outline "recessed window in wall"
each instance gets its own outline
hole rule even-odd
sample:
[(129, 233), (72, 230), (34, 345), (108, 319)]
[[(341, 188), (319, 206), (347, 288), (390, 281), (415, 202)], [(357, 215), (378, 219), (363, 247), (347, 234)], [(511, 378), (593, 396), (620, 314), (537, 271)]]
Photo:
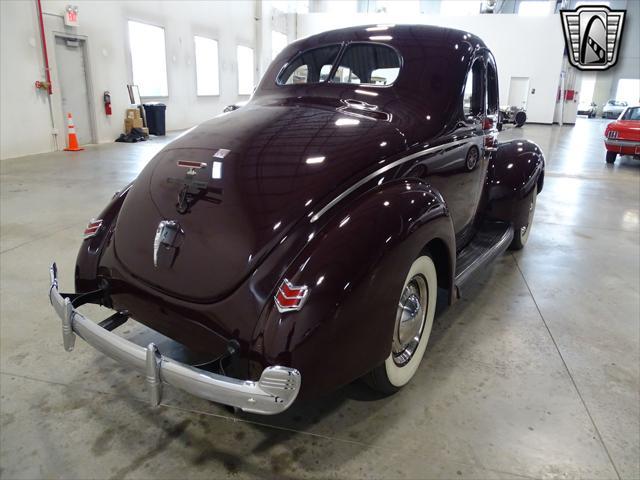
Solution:
[(583, 0), (576, 2), (574, 8), (577, 8), (581, 6), (599, 6), (603, 5), (609, 7), (610, 7), (610, 1), (608, 0)]
[(197, 79), (197, 96), (206, 96), (219, 95), (219, 79), (218, 42), (209, 38), (194, 36), (195, 46), (196, 75)]
[(550, 5), (548, 1), (544, 0), (531, 0), (529, 1), (523, 1), (519, 4), (518, 11), (518, 15), (529, 16), (542, 16), (551, 14)]
[(271, 39), (271, 43), (272, 59), (275, 59), (278, 54), (286, 47), (288, 42), (286, 35), (280, 32), (276, 31), (272, 31)]
[(445, 15), (451, 15), (455, 16), (462, 15), (471, 15), (480, 13), (481, 5), (481, 1), (477, 0), (442, 0), (440, 7), (440, 14)]
[(619, 79), (616, 92), (616, 100), (622, 101), (626, 101), (630, 105), (637, 105), (640, 101), (640, 79)]
[(579, 98), (581, 103), (591, 103), (593, 99), (593, 96), (595, 88), (596, 77), (594, 72), (587, 72), (582, 74), (582, 79), (579, 94)]
[(139, 22), (129, 21), (128, 25), (132, 70), (132, 76), (133, 84), (138, 85), (141, 97), (164, 97), (168, 96), (167, 76), (165, 42), (165, 35), (164, 28)]
[(251, 95), (254, 88), (254, 53), (253, 49), (245, 46), (237, 46), (238, 94), (241, 95)]

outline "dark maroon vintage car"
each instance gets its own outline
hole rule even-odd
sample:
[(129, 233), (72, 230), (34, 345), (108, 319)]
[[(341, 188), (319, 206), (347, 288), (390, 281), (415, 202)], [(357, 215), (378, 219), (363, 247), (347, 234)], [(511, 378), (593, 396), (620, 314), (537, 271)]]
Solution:
[[(543, 187), (544, 159), (540, 148), (527, 140), (498, 143), (498, 80), (495, 60), (481, 39), (467, 32), (437, 27), (370, 25), (327, 32), (292, 43), (273, 61), (250, 101), (187, 132), (158, 153), (131, 184), (116, 195), (98, 217), (89, 224), (77, 259), (74, 294), (59, 293), (55, 263), (51, 270), (50, 300), (62, 320), (64, 347), (72, 350), (76, 334), (107, 355), (144, 373), (152, 404), (159, 403), (164, 383), (210, 400), (255, 413), (272, 414), (284, 411), (298, 398), (310, 398), (364, 377), (373, 388), (390, 394), (411, 381), (424, 354), (433, 324), (438, 289), (447, 293), (450, 303), (459, 297), (472, 277), (508, 248), (522, 249), (530, 232), (536, 197)], [(193, 366), (165, 355), (152, 343), (144, 348), (111, 332), (130, 317), (178, 342), (206, 360)], [(91, 321), (76, 309), (89, 302), (112, 308), (115, 314), (98, 324)]]

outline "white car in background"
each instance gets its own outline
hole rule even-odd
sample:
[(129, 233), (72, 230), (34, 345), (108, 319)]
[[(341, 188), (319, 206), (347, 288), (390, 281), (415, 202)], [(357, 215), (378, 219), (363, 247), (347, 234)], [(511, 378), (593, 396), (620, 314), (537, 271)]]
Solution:
[(629, 104), (625, 101), (612, 100), (610, 100), (604, 105), (602, 117), (605, 118), (617, 118), (625, 109)]

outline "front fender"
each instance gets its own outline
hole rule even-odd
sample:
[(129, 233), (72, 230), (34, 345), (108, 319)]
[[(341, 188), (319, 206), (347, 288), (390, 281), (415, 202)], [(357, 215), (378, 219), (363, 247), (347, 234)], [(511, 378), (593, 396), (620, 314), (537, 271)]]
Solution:
[(76, 259), (75, 278), (75, 287), (77, 293), (93, 291), (99, 288), (97, 274), (99, 260), (105, 247), (110, 240), (115, 224), (116, 219), (133, 182), (131, 182), (122, 190), (114, 195), (111, 200), (103, 210), (96, 218), (103, 220), (102, 226), (94, 237), (83, 240)]
[(543, 186), (545, 162), (543, 153), (539, 146), (532, 142), (525, 140), (514, 140), (497, 145), (497, 151), (491, 156), (487, 180), (487, 192), (486, 213), (489, 217), (499, 220), (511, 222), (517, 228), (525, 225), (528, 220), (529, 205), (531, 194), (540, 192)]
[(284, 277), (296, 285), (307, 285), (309, 289), (308, 300), (300, 311), (281, 314), (270, 300), (254, 333), (253, 345), (256, 355), (267, 363), (292, 366), (301, 371), (303, 380), (303, 395), (307, 397), (333, 390), (365, 374), (389, 355), (398, 300), (409, 267), (430, 241), (436, 240), (447, 253), (444, 262), (449, 272), (454, 272), (455, 239), (451, 220), (441, 195), (432, 187), (418, 180), (397, 180), (372, 189), (353, 201), (345, 203), (319, 231), (311, 235), (301, 253), (287, 269)]

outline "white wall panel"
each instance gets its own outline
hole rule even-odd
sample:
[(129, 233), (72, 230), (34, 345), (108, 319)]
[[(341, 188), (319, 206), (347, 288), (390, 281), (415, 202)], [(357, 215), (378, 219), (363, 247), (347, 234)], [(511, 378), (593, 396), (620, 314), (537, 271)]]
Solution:
[[(97, 137), (100, 142), (111, 142), (122, 132), (125, 109), (130, 105), (125, 84), (132, 82), (127, 33), (127, 20), (136, 20), (165, 27), (169, 96), (162, 98), (144, 100), (167, 103), (167, 129), (172, 130), (191, 127), (220, 113), (225, 106), (238, 100), (238, 87), (236, 63), (236, 45), (255, 46), (255, 2), (251, 0), (237, 0), (232, 2), (170, 1), (105, 1), (77, 0), (72, 3), (78, 6), (80, 26), (76, 28), (65, 28), (61, 15), (69, 1), (42, 0), (45, 19), (54, 93), (52, 97), (55, 125), (59, 132), (58, 147), (64, 146), (66, 139), (65, 125), (60, 125), (60, 100), (57, 82), (53, 32), (66, 32), (86, 36), (96, 112)], [(0, 4), (1, 38), (1, 65), (0, 100), (1, 108), (0, 139), (0, 159), (55, 150), (52, 143), (50, 114), (46, 93), (35, 89), (34, 82), (44, 78), (35, 0), (1, 0)], [(196, 96), (196, 80), (194, 34), (216, 39), (219, 43), (220, 61), (220, 96), (200, 97)], [(110, 118), (104, 114), (102, 95), (105, 90), (111, 91), (113, 114)]]

